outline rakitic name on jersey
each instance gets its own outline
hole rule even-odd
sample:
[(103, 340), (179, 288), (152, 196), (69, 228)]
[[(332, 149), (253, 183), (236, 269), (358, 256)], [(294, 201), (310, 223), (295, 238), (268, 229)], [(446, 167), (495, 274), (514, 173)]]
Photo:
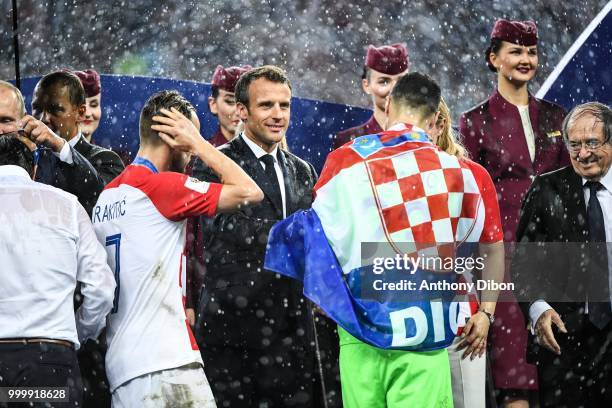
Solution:
[(126, 211), (126, 199), (125, 199), (108, 204), (102, 205), (95, 205), (93, 212), (92, 223), (109, 221), (120, 217), (125, 215)]
[(476, 283), (470, 282), (449, 282), (445, 281), (429, 282), (424, 280), (418, 285), (416, 281), (402, 280), (394, 282), (387, 282), (380, 280), (373, 280), (373, 289), (377, 291), (458, 291), (473, 292), (474, 290), (514, 290), (514, 283), (498, 282), (491, 280), (477, 280)]

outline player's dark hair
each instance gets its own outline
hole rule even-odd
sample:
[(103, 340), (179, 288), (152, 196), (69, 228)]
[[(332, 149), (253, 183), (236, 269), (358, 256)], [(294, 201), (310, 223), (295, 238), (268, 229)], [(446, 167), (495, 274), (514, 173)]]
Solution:
[(59, 85), (67, 88), (70, 102), (73, 106), (80, 106), (86, 103), (86, 96), (85, 91), (79, 78), (70, 72), (66, 71), (55, 71), (42, 77), (37, 86), (43, 93), (52, 86)]
[(30, 150), (15, 134), (0, 137), (0, 165), (15, 165), (23, 168), (30, 174), (32, 173), (33, 159), (33, 154)]
[(413, 109), (411, 110), (419, 111), (424, 118), (433, 115), (438, 109), (441, 97), (441, 90), (438, 84), (431, 78), (428, 75), (417, 72), (412, 72), (400, 77), (393, 88), (390, 94), (391, 101), (398, 106)]
[(266, 65), (254, 69), (241, 75), (235, 87), (235, 94), (236, 102), (242, 104), (248, 108), (249, 106), (249, 87), (252, 82), (260, 78), (264, 78), (271, 82), (283, 84), (287, 85), (291, 91), (291, 84), (287, 76), (285, 71), (278, 67), (270, 65)]
[(141, 112), (139, 128), (141, 143), (157, 145), (164, 143), (157, 133), (150, 128), (154, 124), (151, 117), (161, 115), (160, 111), (162, 109), (170, 110), (172, 107), (176, 109), (189, 119), (196, 108), (176, 90), (164, 90), (152, 95), (146, 102)]

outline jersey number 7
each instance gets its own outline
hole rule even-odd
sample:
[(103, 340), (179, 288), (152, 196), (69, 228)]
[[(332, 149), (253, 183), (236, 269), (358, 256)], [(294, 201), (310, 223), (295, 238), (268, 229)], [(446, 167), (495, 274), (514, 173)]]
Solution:
[(116, 285), (114, 296), (113, 307), (111, 311), (112, 314), (117, 313), (118, 309), (119, 296), (120, 292), (120, 248), (121, 234), (114, 234), (116, 235), (106, 236), (106, 246), (115, 246), (115, 260), (113, 269)]

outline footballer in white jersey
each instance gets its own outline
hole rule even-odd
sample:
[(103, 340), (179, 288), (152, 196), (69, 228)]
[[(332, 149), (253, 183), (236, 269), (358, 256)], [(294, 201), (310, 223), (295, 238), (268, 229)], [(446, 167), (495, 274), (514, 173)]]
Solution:
[[(158, 173), (153, 164), (144, 158), (137, 157), (133, 164), (127, 167), (123, 173), (106, 186), (93, 210), (92, 219), (98, 239), (106, 246), (109, 264), (113, 270), (117, 283), (113, 308), (107, 323), (108, 351), (106, 357), (106, 370), (113, 398), (113, 406), (121, 405), (119, 397), (125, 398), (127, 406), (134, 404), (125, 393), (118, 393), (125, 383), (141, 381), (143, 375), (160, 372), (170, 373), (175, 369), (186, 366), (198, 368), (209, 392), (210, 406), (214, 406), (214, 399), (204, 375), (200, 353), (186, 318), (184, 306), (185, 284), (185, 219), (200, 215), (212, 217), (216, 212), (222, 185), (202, 182), (179, 173), (169, 172)], [(153, 399), (161, 396), (149, 395)]]

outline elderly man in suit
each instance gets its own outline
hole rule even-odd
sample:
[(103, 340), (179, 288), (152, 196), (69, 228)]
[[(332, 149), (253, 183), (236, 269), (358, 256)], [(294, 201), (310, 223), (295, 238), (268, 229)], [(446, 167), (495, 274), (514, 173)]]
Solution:
[[(518, 248), (514, 258), (512, 271), (516, 280), (516, 291), (522, 301), (521, 308), (534, 329), (527, 358), (538, 365), (538, 378), (540, 385), (540, 403), (542, 407), (612, 406), (612, 311), (611, 307), (612, 269), (612, 255), (606, 248), (606, 242), (612, 242), (612, 134), (612, 112), (609, 107), (599, 103), (592, 102), (575, 107), (563, 122), (563, 134), (571, 160), (571, 166), (536, 177), (524, 201), (517, 231)], [(534, 248), (532, 242), (549, 243)]]
[[(309, 208), (312, 201), (312, 192), (317, 176), (312, 165), (279, 148), (290, 121), (291, 85), (284, 71), (275, 66), (263, 66), (242, 74), (236, 86), (235, 93), (239, 115), (244, 124), (244, 132), (220, 148), (222, 152), (239, 164), (263, 190), (265, 197), (261, 203), (232, 214), (217, 215), (211, 222), (203, 225), (207, 268), (196, 330), (201, 335), (206, 374), (211, 383), (219, 405), (237, 407), (266, 405), (270, 407), (300, 406), (309, 407), (322, 403), (316, 380), (313, 328), (310, 305), (304, 300), (296, 283), (262, 270), (268, 234), (275, 222), (298, 210)], [(199, 160), (194, 166), (193, 175), (201, 180), (216, 181), (216, 177)]]

